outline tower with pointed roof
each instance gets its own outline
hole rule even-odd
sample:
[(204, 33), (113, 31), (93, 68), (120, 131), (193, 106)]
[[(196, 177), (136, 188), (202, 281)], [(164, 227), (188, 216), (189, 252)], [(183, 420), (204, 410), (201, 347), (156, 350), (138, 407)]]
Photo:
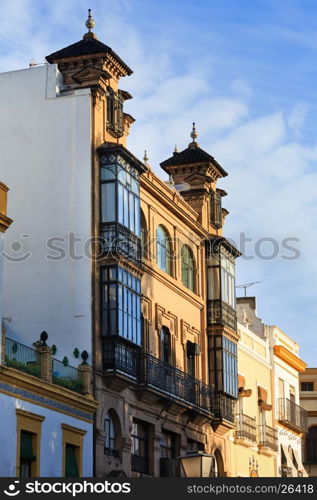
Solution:
[(119, 80), (126, 76), (130, 76), (133, 72), (125, 62), (110, 47), (99, 40), (93, 30), (95, 23), (92, 17), (90, 8), (86, 25), (88, 29), (81, 40), (46, 56), (47, 63), (56, 64), (63, 76), (64, 83), (69, 91), (82, 88), (90, 88), (98, 110), (95, 114), (95, 124), (99, 129), (98, 134), (100, 142), (113, 142), (126, 145), (126, 139), (131, 125), (134, 121), (133, 117), (123, 111), (123, 105), (125, 101), (132, 98), (130, 93), (119, 88)]
[(165, 172), (172, 177), (181, 194), (185, 199), (199, 214), (199, 221), (206, 229), (221, 235), (224, 218), (228, 213), (228, 210), (222, 208), (221, 199), (227, 192), (217, 188), (217, 181), (222, 178), (228, 175), (215, 158), (201, 148), (197, 141), (198, 135), (195, 123), (193, 123), (193, 127), (190, 135), (192, 140), (189, 144), (187, 148), (180, 152), (176, 149), (171, 157), (162, 162), (160, 165)]

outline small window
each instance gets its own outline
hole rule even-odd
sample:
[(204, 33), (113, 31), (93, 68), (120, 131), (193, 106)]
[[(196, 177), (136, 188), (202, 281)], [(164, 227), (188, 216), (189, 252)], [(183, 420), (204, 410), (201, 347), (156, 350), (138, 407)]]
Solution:
[(301, 382), (301, 391), (314, 391), (314, 383), (312, 382)]
[(78, 457), (79, 451), (79, 447), (73, 445), (68, 443), (66, 443), (65, 454), (65, 477), (79, 477)]
[(166, 230), (162, 226), (158, 226), (156, 236), (156, 250), (157, 254), (156, 259), (158, 267), (166, 273), (171, 274), (171, 246), (169, 236)]
[(193, 253), (191, 249), (187, 245), (183, 245), (181, 253), (182, 263), (182, 283), (190, 290), (194, 292), (195, 290), (195, 263)]

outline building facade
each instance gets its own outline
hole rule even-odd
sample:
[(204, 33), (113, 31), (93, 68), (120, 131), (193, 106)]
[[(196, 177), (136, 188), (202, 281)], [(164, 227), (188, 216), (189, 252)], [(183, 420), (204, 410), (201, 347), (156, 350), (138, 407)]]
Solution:
[(278, 437), (275, 422), (272, 388), (272, 375), (273, 367), (269, 341), (265, 334), (265, 326), (260, 318), (256, 314), (256, 308), (255, 297), (237, 299), (238, 329), (239, 336), (238, 349), (238, 380), (239, 396), (236, 408), (236, 428), (231, 433), (230, 444), (231, 472), (234, 477), (275, 477), (278, 451)]
[(317, 369), (307, 367), (300, 375), (300, 404), (307, 412), (307, 433), (303, 440), (303, 454), (302, 452), (303, 462), (308, 476), (315, 477), (317, 476), (317, 413), (316, 409), (317, 391)]
[(300, 406), (299, 395), (299, 373), (305, 370), (306, 364), (299, 356), (299, 345), (289, 337), (276, 326), (267, 326), (267, 332), (271, 345), (271, 351), (273, 359), (273, 365), (274, 381), (273, 392), (275, 400), (275, 406), (276, 426), (278, 434), (279, 446), (279, 452), (277, 460), (277, 476), (284, 477), (299, 477), (306, 476), (306, 472), (303, 465), (302, 454), (302, 441), (305, 437), (307, 429), (307, 414), (304, 408)]
[[(170, 177), (170, 183), (165, 183), (154, 174), (146, 160), (140, 161), (126, 147), (126, 140), (134, 117), (125, 112), (124, 102), (133, 96), (121, 88), (121, 79), (133, 72), (112, 49), (98, 40), (92, 29), (94, 24), (91, 15), (87, 22), (88, 31), (80, 41), (47, 56), (47, 65), (0, 75), (1, 105), (6, 115), (6, 126), (1, 137), (4, 162), (10, 161), (11, 168), (0, 173), (12, 188), (11, 213), (17, 222), (7, 241), (8, 260), (4, 279), (7, 292), (4, 307), (4, 320), (7, 336), (17, 342), (34, 342), (34, 331), (46, 330), (57, 351), (71, 364), (75, 363), (75, 353), (85, 350), (94, 366), (92, 391), (99, 404), (96, 419), (95, 475), (134, 475), (165, 476), (179, 474), (177, 457), (187, 450), (204, 450), (215, 454), (217, 458), (212, 474), (230, 475), (228, 456), (228, 434), (234, 426), (234, 407), (237, 397), (237, 333), (234, 291), (235, 259), (240, 253), (222, 236), (222, 228), (227, 211), (222, 206), (222, 199), (226, 194), (216, 183), (227, 174), (215, 159), (198, 145), (195, 126), (188, 147), (162, 162), (161, 166)], [(32, 285), (32, 296), (24, 297), (23, 288)], [(17, 151), (24, 150), (23, 169)], [(22, 244), (19, 251), (14, 250), (16, 240)]]

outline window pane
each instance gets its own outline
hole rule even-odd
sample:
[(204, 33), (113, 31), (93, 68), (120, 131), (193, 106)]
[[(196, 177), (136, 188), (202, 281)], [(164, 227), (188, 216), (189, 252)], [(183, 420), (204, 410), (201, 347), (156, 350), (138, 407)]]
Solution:
[(102, 184), (101, 189), (101, 195), (102, 215), (102, 222), (115, 222), (115, 183), (108, 183), (106, 184)]

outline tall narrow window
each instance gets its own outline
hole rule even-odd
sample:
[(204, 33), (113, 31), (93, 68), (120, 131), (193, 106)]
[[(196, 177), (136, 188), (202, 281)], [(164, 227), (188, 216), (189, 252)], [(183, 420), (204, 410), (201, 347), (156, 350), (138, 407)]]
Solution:
[(191, 249), (187, 245), (183, 245), (181, 253), (182, 263), (182, 281), (185, 286), (192, 291), (195, 291), (195, 263), (193, 254)]
[(161, 456), (160, 461), (160, 477), (172, 477), (178, 475), (177, 472), (176, 463), (177, 449), (176, 445), (177, 439), (177, 435), (171, 432), (162, 431), (160, 447)]
[(189, 341), (187, 341), (186, 349), (187, 361), (187, 373), (193, 377), (195, 377), (195, 344)]
[(157, 239), (156, 243), (157, 257), (157, 264), (159, 268), (169, 274), (171, 274), (171, 246), (169, 236), (166, 230), (162, 226), (158, 226), (157, 231), (156, 237)]
[(142, 210), (141, 212), (141, 254), (142, 258), (147, 258), (148, 254), (148, 246), (147, 248), (148, 242), (148, 236), (146, 220), (144, 214)]
[(210, 221), (213, 226), (218, 229), (222, 227), (222, 207), (221, 192), (217, 190), (213, 192), (211, 189), (210, 194)]
[(101, 334), (103, 337), (108, 336), (118, 336), (126, 339), (135, 344), (140, 345), (142, 340), (141, 335), (141, 284), (140, 280), (124, 269), (118, 266), (114, 266), (102, 269), (102, 291), (101, 295), (102, 307), (102, 329)]
[(132, 442), (131, 453), (131, 467), (133, 471), (139, 472), (147, 474), (149, 467), (149, 459), (148, 432), (148, 425), (144, 422), (138, 420), (134, 420), (132, 426), (131, 438)]
[(162, 327), (161, 332), (161, 360), (167, 364), (171, 364), (171, 340), (170, 333), (167, 327)]
[(32, 466), (36, 459), (34, 442), (37, 436), (29, 432), (21, 431), (20, 442), (20, 477), (32, 477)]
[(105, 446), (104, 451), (106, 455), (114, 456), (118, 456), (118, 453), (116, 449), (116, 442), (115, 427), (111, 414), (108, 412), (105, 419), (104, 423), (105, 437)]

